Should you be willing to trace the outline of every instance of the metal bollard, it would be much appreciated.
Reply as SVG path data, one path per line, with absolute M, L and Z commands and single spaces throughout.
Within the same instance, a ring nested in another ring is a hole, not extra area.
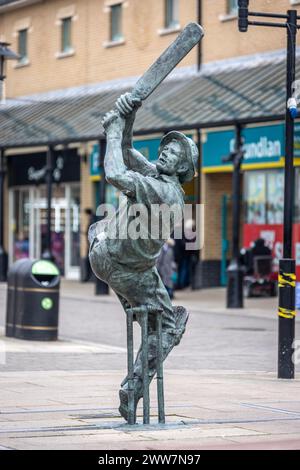
M 162 332 L 162 312 L 158 312 L 156 318 L 157 347 L 157 389 L 158 411 L 158 422 L 164 425 L 165 421 L 164 400 L 164 391 L 163 368 L 163 355 Z
M 148 351 L 148 309 L 146 308 L 140 311 L 142 315 L 141 319 L 142 339 L 142 360 L 143 370 L 142 374 L 143 378 L 143 424 L 149 424 L 150 418 L 150 407 L 149 384 L 149 374 Z
M 132 309 L 128 309 L 126 313 L 127 313 L 127 357 L 128 381 L 128 424 L 132 425 L 135 424 L 136 416 L 135 417 L 134 396 L 134 353 L 133 330 L 133 313 Z
M 156 321 L 157 361 L 156 365 L 157 369 L 157 389 L 158 411 L 158 423 L 165 423 L 164 400 L 163 360 L 162 329 L 162 311 L 158 311 L 152 307 L 142 306 L 130 308 L 126 310 L 127 316 L 127 356 L 128 378 L 128 424 L 132 425 L 136 423 L 134 396 L 134 353 L 133 328 L 134 314 L 140 315 L 141 321 L 142 358 L 143 398 L 143 424 L 149 424 L 150 420 L 150 400 L 149 387 L 150 383 L 149 376 L 149 361 L 148 338 L 148 325 L 149 313 L 156 313 Z
M 293 379 L 295 366 L 293 360 L 294 349 L 293 344 L 295 336 L 295 318 L 296 314 L 295 303 L 295 290 L 296 284 L 295 263 L 295 259 L 281 259 L 279 266 L 279 275 L 278 279 L 279 283 L 279 307 L 278 312 L 279 318 L 278 341 L 278 378 L 287 379 Z

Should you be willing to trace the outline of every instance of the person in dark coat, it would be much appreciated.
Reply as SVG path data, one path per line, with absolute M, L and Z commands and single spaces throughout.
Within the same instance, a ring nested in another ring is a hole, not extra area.
M 89 259 L 89 244 L 87 244 L 87 252 L 86 256 L 82 259 L 81 272 L 81 282 L 87 282 L 91 280 L 93 275 Z M 89 227 L 96 222 L 97 222 L 97 217 L 91 208 L 84 208 L 84 213 L 87 218 L 87 224 L 86 229 L 83 233 L 86 238 L 88 241 L 88 237 Z
M 174 256 L 174 247 L 175 243 L 173 239 L 168 239 L 163 246 L 157 261 L 157 268 L 164 285 L 171 299 L 174 297 L 173 291 L 174 285 L 173 287 L 174 281 L 174 273 L 176 272 L 176 268 Z
M 272 251 L 269 247 L 265 245 L 265 241 L 263 238 L 259 238 L 254 241 L 252 248 L 248 249 L 244 255 L 244 263 L 246 266 L 246 270 L 247 274 L 253 274 L 254 272 L 254 258 L 258 256 L 270 256 L 272 255 Z

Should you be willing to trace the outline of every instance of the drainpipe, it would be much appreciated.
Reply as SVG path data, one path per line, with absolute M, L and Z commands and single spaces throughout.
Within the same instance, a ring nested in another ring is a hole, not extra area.
M 201 40 L 198 44 L 197 49 L 197 71 L 199 72 L 201 68 L 202 62 L 202 42 Z M 197 0 L 197 20 L 198 24 L 202 25 L 202 0 Z
M 6 172 L 5 165 L 5 151 L 2 147 L 0 150 L 0 282 L 5 282 L 7 279 L 7 267 L 8 261 L 7 254 L 4 248 L 4 184 Z

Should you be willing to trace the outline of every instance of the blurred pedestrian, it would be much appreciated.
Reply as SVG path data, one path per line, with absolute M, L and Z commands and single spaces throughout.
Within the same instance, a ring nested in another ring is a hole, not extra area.
M 85 208 L 84 211 L 87 220 L 86 224 L 86 228 L 83 234 L 85 236 L 87 243 L 87 247 L 86 256 L 83 258 L 81 268 L 81 282 L 87 282 L 91 279 L 93 274 L 92 271 L 90 264 L 89 257 L 89 248 L 88 237 L 89 229 L 96 221 L 97 223 L 97 217 L 94 212 L 91 208 Z
M 176 265 L 174 257 L 174 247 L 175 243 L 173 239 L 168 239 L 163 246 L 157 261 L 157 268 L 164 285 L 169 295 L 170 299 L 174 299 L 174 278 L 176 275 Z
M 253 274 L 254 270 L 254 261 L 255 257 L 260 256 L 258 257 L 265 256 L 272 256 L 272 252 L 270 248 L 265 244 L 265 240 L 262 238 L 257 238 L 253 243 L 251 247 L 247 250 L 241 250 L 241 261 L 243 266 L 244 264 L 246 274 Z
M 189 219 L 185 221 L 184 227 L 184 231 L 183 235 L 181 239 L 176 240 L 175 249 L 175 260 L 177 264 L 178 268 L 178 277 L 176 287 L 176 289 L 182 289 L 193 285 L 194 274 L 196 265 L 198 261 L 198 250 L 194 250 L 188 249 L 188 245 L 195 242 L 196 238 L 195 227 L 195 223 L 193 219 Z

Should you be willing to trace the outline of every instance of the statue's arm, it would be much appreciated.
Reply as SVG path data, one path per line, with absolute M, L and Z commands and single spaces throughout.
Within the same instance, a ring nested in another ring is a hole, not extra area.
M 117 101 L 116 106 L 120 113 L 124 116 L 125 120 L 125 125 L 123 133 L 122 146 L 123 153 L 125 165 L 130 169 L 134 171 L 138 172 L 145 176 L 154 173 L 156 168 L 155 165 L 150 163 L 142 154 L 133 147 L 133 127 L 136 114 L 137 110 L 140 105 L 140 102 L 132 99 L 130 93 L 121 96 Z
M 102 122 L 105 129 L 107 139 L 106 152 L 104 162 L 105 173 L 107 182 L 111 184 L 124 193 L 131 196 L 135 194 L 135 186 L 133 178 L 124 162 L 123 155 L 123 149 L 122 145 L 125 122 L 124 118 L 116 111 L 112 111 L 107 113 Z
M 153 174 L 156 170 L 156 166 L 148 161 L 142 154 L 135 149 L 134 148 L 131 148 L 127 149 L 125 154 L 127 159 L 126 164 L 129 168 L 145 176 Z M 128 166 L 127 164 L 128 161 Z

